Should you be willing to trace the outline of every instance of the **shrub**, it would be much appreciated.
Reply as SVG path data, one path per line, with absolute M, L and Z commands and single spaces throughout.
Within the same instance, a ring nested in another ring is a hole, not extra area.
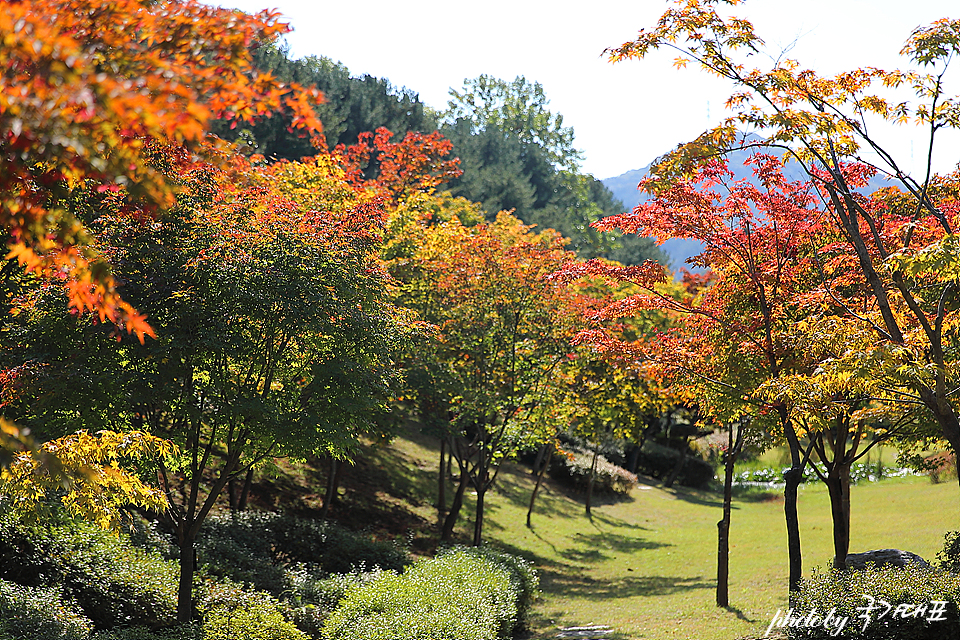
M 560 456 L 552 467 L 552 476 L 558 480 L 565 481 L 579 488 L 584 489 L 588 486 L 593 459 L 593 453 L 576 450 L 571 450 L 572 457 Z M 594 491 L 601 493 L 627 493 L 637 484 L 637 477 L 624 469 L 609 462 L 603 455 L 597 457 L 597 463 L 594 476 Z
M 410 562 L 408 554 L 396 544 L 376 541 L 357 533 L 351 532 L 335 524 L 271 513 L 244 512 L 209 518 L 198 541 L 199 554 L 211 574 L 251 585 L 279 597 L 291 589 L 290 577 L 284 572 L 287 568 L 305 565 L 311 566 L 314 573 L 348 573 L 352 571 L 379 568 L 400 571 Z
M 434 559 L 417 562 L 402 575 L 389 571 L 381 572 L 365 584 L 349 591 L 338 609 L 330 616 L 324 627 L 324 636 L 332 640 L 360 639 L 397 640 L 487 640 L 509 637 L 522 621 L 518 617 L 525 582 L 531 594 L 535 592 L 536 582 L 523 567 L 522 561 L 512 564 L 512 571 L 501 554 L 491 551 L 454 548 Z
M 501 551 L 491 547 L 454 547 L 455 552 L 460 552 L 487 560 L 504 568 L 508 571 L 517 596 L 517 625 L 513 632 L 519 631 L 525 625 L 527 616 L 534 600 L 539 596 L 539 576 L 532 563 L 519 556 Z
M 926 472 L 935 485 L 945 480 L 948 481 L 957 477 L 957 468 L 955 456 L 953 452 L 943 452 L 925 457 L 920 465 Z
M 307 636 L 292 623 L 285 619 L 276 600 L 266 593 L 246 590 L 228 581 L 224 583 L 208 583 L 199 606 L 203 619 L 203 640 L 308 640 Z
M 28 586 L 56 587 L 69 599 L 75 602 L 98 630 L 135 623 L 155 628 L 169 625 L 175 622 L 177 571 L 176 564 L 134 546 L 126 539 L 87 523 L 56 517 L 46 526 L 30 526 L 8 514 L 0 518 L 0 578 Z
M 0 580 L 0 638 L 7 640 L 87 640 L 92 626 L 90 620 L 84 617 L 65 601 L 59 589 L 53 588 L 32 588 Z
M 286 595 L 286 611 L 288 618 L 292 620 L 298 628 L 314 638 L 319 638 L 324 623 L 350 590 L 368 581 L 376 574 L 366 573 L 334 574 L 325 578 L 317 578 L 308 566 L 302 565 L 287 571 L 287 578 L 290 588 Z
M 848 617 L 848 622 L 841 635 L 833 635 L 834 629 L 827 630 L 823 625 L 791 628 L 791 637 L 814 640 L 836 637 L 863 640 L 960 640 L 960 623 L 957 606 L 960 601 L 960 577 L 953 574 L 913 565 L 902 568 L 872 566 L 860 571 L 829 570 L 824 572 L 815 571 L 812 577 L 803 581 L 794 609 L 804 615 L 815 608 L 820 617 L 834 609 L 836 617 Z M 947 602 L 944 620 L 934 621 L 933 601 Z M 873 596 L 877 608 L 867 622 L 865 609 L 871 601 L 864 596 Z M 910 604 L 909 612 L 919 614 L 914 617 L 902 615 Z M 917 609 L 918 605 L 927 605 L 922 612 Z M 884 603 L 892 605 L 889 611 Z M 904 605 L 903 609 L 897 609 L 898 605 Z
M 946 533 L 944 537 L 944 545 L 937 555 L 938 563 L 941 569 L 958 574 L 960 574 L 960 532 L 954 531 Z

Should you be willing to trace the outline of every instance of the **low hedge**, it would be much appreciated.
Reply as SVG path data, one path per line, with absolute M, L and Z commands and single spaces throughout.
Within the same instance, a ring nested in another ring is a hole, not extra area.
M 279 603 L 267 593 L 246 590 L 228 581 L 224 583 L 208 583 L 205 588 L 199 606 L 203 621 L 203 640 L 309 640 L 308 636 L 284 617 Z
M 830 627 L 824 623 L 787 627 L 791 638 L 810 640 L 826 640 L 830 638 L 854 638 L 861 640 L 960 640 L 960 622 L 957 605 L 960 600 L 960 576 L 948 572 L 912 565 L 903 568 L 870 566 L 866 569 L 855 571 L 837 570 L 815 571 L 812 577 L 803 581 L 799 594 L 793 606 L 795 614 L 805 617 L 813 610 L 822 620 L 832 611 L 832 618 L 848 619 L 841 633 L 836 633 L 836 625 Z
M 340 605 L 324 624 L 323 633 L 328 640 L 490 640 L 509 637 L 524 623 L 520 613 L 525 613 L 536 591 L 536 576 L 522 560 L 508 560 L 506 555 L 490 550 L 453 548 L 433 559 L 419 561 L 402 574 L 391 571 L 381 571 L 368 582 L 348 591 Z

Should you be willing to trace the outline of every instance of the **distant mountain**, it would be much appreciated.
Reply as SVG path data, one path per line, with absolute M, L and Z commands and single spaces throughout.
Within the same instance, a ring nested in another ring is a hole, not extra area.
M 649 175 L 652 163 L 640 169 L 628 171 L 620 175 L 602 180 L 602 182 L 629 210 L 641 202 L 651 199 L 649 195 L 637 189 L 640 181 Z M 687 239 L 669 239 L 661 247 L 670 259 L 670 268 L 676 271 L 683 265 L 688 258 L 699 253 L 703 247 L 702 243 Z M 732 152 L 728 157 L 728 166 L 733 172 L 735 180 L 753 178 L 752 167 L 743 164 L 755 152 L 754 148 Z M 784 174 L 787 179 L 793 181 L 805 180 L 807 176 L 796 162 L 788 162 L 784 168 Z M 895 184 L 882 176 L 875 176 L 863 191 L 870 194 L 883 187 Z M 781 158 L 786 151 L 779 149 L 770 149 L 766 152 Z M 751 133 L 747 138 L 751 142 L 763 142 L 762 138 Z

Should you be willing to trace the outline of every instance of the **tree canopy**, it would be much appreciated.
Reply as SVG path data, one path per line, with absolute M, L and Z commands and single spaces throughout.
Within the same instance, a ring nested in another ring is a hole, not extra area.
M 278 109 L 290 113 L 293 127 L 320 130 L 321 126 L 308 102 L 321 100 L 318 92 L 283 84 L 269 74 L 252 72 L 248 49 L 250 42 L 274 38 L 288 28 L 268 11 L 254 16 L 182 0 L 160 3 L 138 0 L 93 4 L 76 0 L 31 0 L 6 4 L 0 20 L 0 65 L 5 69 L 0 84 L 0 218 L 11 254 L 30 271 L 51 279 L 63 276 L 72 308 L 95 311 L 142 337 L 152 332 L 141 314 L 119 297 L 108 264 L 89 247 L 90 234 L 64 200 L 71 187 L 90 181 L 98 191 L 122 193 L 130 206 L 148 214 L 171 204 L 174 188 L 140 153 L 146 140 L 156 139 L 198 148 L 215 117 L 243 120 Z

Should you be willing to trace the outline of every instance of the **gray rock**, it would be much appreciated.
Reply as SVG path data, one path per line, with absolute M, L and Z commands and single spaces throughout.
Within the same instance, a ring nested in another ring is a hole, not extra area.
M 911 552 L 895 549 L 883 549 L 854 554 L 849 554 L 846 558 L 845 563 L 847 570 L 861 570 L 866 568 L 867 563 L 874 563 L 879 566 L 905 567 L 909 562 L 925 568 L 932 568 L 930 564 L 921 557 Z

